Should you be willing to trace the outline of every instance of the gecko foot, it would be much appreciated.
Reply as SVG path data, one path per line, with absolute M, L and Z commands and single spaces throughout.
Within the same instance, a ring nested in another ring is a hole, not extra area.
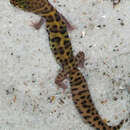
M 62 88 L 64 93 L 67 88 L 67 86 L 63 83 L 64 79 L 68 78 L 67 77 L 67 73 L 65 72 L 64 71 L 63 69 L 57 76 L 55 82 L 57 84 L 58 88 Z
M 41 19 L 37 22 L 32 22 L 32 25 L 30 26 L 32 26 L 37 30 L 39 30 L 41 28 L 42 24 L 44 24 L 45 21 L 44 18 L 39 18 Z
M 85 55 L 84 52 L 80 51 L 75 57 L 77 66 L 81 68 L 85 67 L 84 66 L 85 59 Z

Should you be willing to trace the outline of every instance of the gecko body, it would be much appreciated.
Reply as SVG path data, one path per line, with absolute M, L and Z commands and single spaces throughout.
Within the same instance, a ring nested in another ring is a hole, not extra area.
M 80 59 L 80 57 L 84 58 L 84 54 L 81 52 L 78 53 L 77 56 L 74 56 L 71 44 L 71 41 L 68 34 L 66 21 L 63 16 L 61 16 L 59 12 L 47 1 L 49 0 L 10 0 L 10 3 L 17 7 L 18 7 L 26 11 L 35 13 L 35 14 L 39 15 L 45 19 L 46 23 L 46 29 L 48 33 L 50 47 L 53 53 L 58 64 L 61 66 L 62 70 L 57 77 L 56 82 L 56 84 L 60 86 L 65 86 L 62 82 L 64 79 L 68 77 L 70 82 L 73 101 L 77 109 L 83 118 L 84 122 L 88 123 L 92 126 L 97 130 L 119 130 L 121 126 L 122 126 L 124 121 L 122 120 L 118 125 L 114 126 L 108 126 L 106 122 L 102 120 L 102 119 L 98 113 L 93 102 L 92 101 L 91 97 L 86 80 L 78 68 L 83 60 Z

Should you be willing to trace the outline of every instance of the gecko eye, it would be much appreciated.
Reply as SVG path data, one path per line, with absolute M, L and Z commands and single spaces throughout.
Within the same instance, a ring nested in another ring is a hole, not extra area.
M 10 0 L 10 2 L 12 5 L 17 6 L 19 2 L 19 0 Z

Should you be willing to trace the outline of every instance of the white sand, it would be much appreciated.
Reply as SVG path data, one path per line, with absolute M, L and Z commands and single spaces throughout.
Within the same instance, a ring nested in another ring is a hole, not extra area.
M 64 94 L 62 89 L 57 90 L 57 88 L 54 81 L 59 69 L 59 67 L 52 54 L 49 47 L 48 37 L 44 25 L 40 30 L 36 31 L 31 25 L 31 21 L 35 22 L 39 20 L 39 17 L 31 13 L 28 13 L 15 8 L 9 3 L 9 0 L 0 0 L 0 26 L 1 24 L 0 33 L 0 130 L 95 130 L 87 124 L 84 124 L 79 114 L 76 110 L 71 99 L 71 93 L 69 87 Z M 121 0 L 120 4 L 114 8 L 113 8 L 111 0 L 56 0 L 55 4 L 53 0 L 49 1 L 67 18 L 69 22 L 77 28 L 74 31 L 70 32 L 70 36 L 75 55 L 79 51 L 84 51 L 85 55 L 86 55 L 85 68 L 81 70 L 88 82 L 92 97 L 97 108 L 103 119 L 110 121 L 109 125 L 116 125 L 123 119 L 125 119 L 130 111 L 129 95 L 127 87 L 130 87 L 130 0 Z M 127 122 L 121 130 L 130 130 Z

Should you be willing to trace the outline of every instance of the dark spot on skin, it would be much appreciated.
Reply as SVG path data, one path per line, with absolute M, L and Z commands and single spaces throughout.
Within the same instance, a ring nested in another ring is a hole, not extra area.
M 54 20 L 53 16 L 49 15 L 51 16 L 46 16 L 46 21 L 49 22 L 53 22 Z
M 58 29 L 57 25 L 52 25 L 54 26 L 50 27 L 50 31 L 56 33 L 58 33 Z
M 65 59 L 64 62 L 66 64 L 68 64 L 68 59 Z
M 65 53 L 68 55 L 66 56 L 69 56 L 70 52 Z
M 81 105 L 85 108 L 90 108 L 92 106 L 84 104 L 83 104 Z
M 77 101 L 74 101 L 75 104 L 77 104 Z
M 61 19 L 59 15 L 60 14 L 55 13 L 55 15 L 56 21 L 60 21 Z
M 67 31 L 65 27 L 64 29 L 60 30 L 61 35 L 62 34 L 65 34 L 66 30 Z
M 88 106 L 86 104 L 82 104 L 83 109 L 84 108 L 87 108 Z
M 88 121 L 88 122 L 92 127 L 92 122 Z
M 113 127 L 113 130 L 117 130 L 116 127 Z
M 78 88 L 72 88 L 72 91 L 74 91 L 78 90 Z
M 63 61 L 61 58 L 60 60 L 61 64 Z
M 49 36 L 50 34 L 50 30 L 49 32 L 48 27 L 46 30 L 48 34 Z M 50 37 L 49 40 L 50 42 Z
M 64 54 L 64 50 L 63 47 L 61 47 L 60 46 L 59 51 L 62 56 Z
M 92 112 L 96 112 L 96 111 L 95 107 L 92 107 L 91 110 Z
M 90 114 L 95 115 L 95 113 L 93 112 Z
M 77 72 L 71 71 L 70 74 L 73 75 Z
M 55 37 L 49 40 L 53 41 L 52 42 L 60 43 L 61 39 L 60 37 Z
M 87 93 L 89 91 L 87 90 L 82 90 L 84 91 L 80 91 L 78 94 L 78 95 L 82 95 L 83 93 Z
M 70 81 L 71 86 L 73 82 L 73 81 Z M 73 78 L 71 79 L 73 80 Z
M 98 114 L 98 112 L 97 111 L 95 111 L 95 114 Z M 96 110 L 96 109 L 95 109 Z
M 89 99 L 89 102 L 92 102 L 92 99 Z
M 69 38 L 68 34 L 63 36 L 65 37 L 63 38 Z
M 77 107 L 78 112 L 81 114 L 84 113 Z
M 56 59 L 59 60 L 61 58 L 57 56 Z
M 53 48 L 53 51 L 56 52 L 56 48 Z
M 96 111 L 95 110 L 94 106 L 93 108 L 91 108 L 92 111 Z
M 55 47 L 53 47 L 51 48 L 54 54 L 58 54 L 58 53 Z
M 44 10 L 40 11 L 41 14 L 46 14 L 50 12 L 50 10 L 48 10 L 48 8 L 45 8 Z M 35 14 L 39 14 L 39 11 L 38 12 L 35 12 Z M 46 9 L 46 10 L 45 10 Z
M 57 55 L 59 53 L 55 52 L 54 51 L 54 55 Z
M 51 27 L 57 30 L 57 25 L 54 25 Z
M 56 45 L 52 44 L 52 48 L 56 47 L 54 46 Z
M 43 8 L 46 10 L 48 10 L 48 7 Z M 35 2 L 34 5 L 36 4 Z
M 101 122 L 101 125 L 104 126 L 104 124 L 105 123 Z
M 73 77 L 70 77 L 70 80 L 73 80 Z
M 77 96 L 74 94 L 72 94 L 72 97 Z
M 88 95 L 87 98 L 88 100 L 90 97 L 90 95 Z
M 112 126 L 109 126 L 109 128 L 112 128 Z
M 74 58 L 72 57 L 70 57 L 69 61 L 71 64 L 74 60 Z
M 84 116 L 85 119 L 89 119 L 91 117 L 89 116 Z M 90 124 L 90 123 L 89 122 L 89 124 Z
M 81 81 L 81 77 L 79 77 L 75 79 L 75 82 L 79 81 L 80 79 Z
M 85 99 L 85 96 L 81 96 L 80 99 Z
M 66 26 L 60 26 L 60 30 L 61 34 L 65 34 L 65 32 L 67 32 Z
M 90 109 L 89 109 L 85 112 L 90 113 Z
M 86 86 L 87 85 L 82 85 L 82 88 L 85 88 Z
M 83 112 L 79 110 L 78 111 L 81 115 Z
M 60 29 L 64 29 L 66 27 L 64 26 L 60 26 Z
M 54 7 L 52 6 L 48 6 L 50 7 L 50 11 L 53 11 L 54 9 Z M 44 4 L 42 0 L 42 2 L 45 6 L 45 2 Z M 41 5 L 41 4 L 40 3 L 40 5 Z
M 113 126 L 109 126 L 110 130 L 112 127 Z
M 95 121 L 99 120 L 99 117 L 98 116 L 94 117 L 93 121 L 94 120 Z
M 62 24 L 65 25 L 65 24 L 62 20 Z
M 46 27 L 48 30 L 50 26 L 48 25 Z
M 77 73 L 77 76 L 81 75 L 79 74 L 81 73 Z
M 95 124 L 92 124 L 93 127 L 95 127 Z
M 76 99 L 77 103 L 79 100 L 80 99 Z
M 64 40 L 64 43 L 65 49 L 69 48 L 71 45 L 70 40 Z
M 106 130 L 105 126 L 104 128 L 103 126 L 103 130 Z
M 101 121 L 98 121 L 98 124 L 101 125 Z
M 74 86 L 77 86 L 81 84 L 82 82 L 82 80 L 81 80 L 77 82 L 74 82 L 70 85 Z
M 85 100 L 80 103 L 82 104 L 86 104 L 86 100 Z

